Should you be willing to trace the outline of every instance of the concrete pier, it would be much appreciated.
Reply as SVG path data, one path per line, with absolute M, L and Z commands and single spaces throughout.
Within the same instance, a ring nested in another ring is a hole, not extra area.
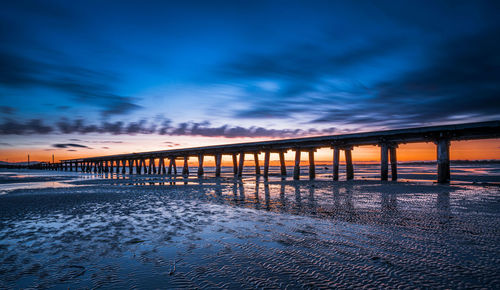
M 232 156 L 233 168 L 233 172 L 235 176 L 238 174 L 238 167 L 237 154 L 233 153 Z
M 334 181 L 338 181 L 339 179 L 339 166 L 340 162 L 339 161 L 340 155 L 340 150 L 338 147 L 334 147 L 333 150 L 333 179 Z
M 387 144 L 386 143 L 382 143 L 380 146 L 381 152 L 381 180 L 385 180 L 384 181 L 388 180 L 388 160 L 389 148 Z
M 346 165 L 346 178 L 347 180 L 351 180 L 354 179 L 354 170 L 352 160 L 352 148 L 350 147 L 348 148 L 344 148 L 345 157 Z
M 245 154 L 244 152 L 240 152 L 239 157 L 238 173 L 238 177 L 242 177 L 244 168 L 244 164 Z
M 391 171 L 391 175 L 392 181 L 396 181 L 398 179 L 397 166 L 397 154 L 396 156 L 397 149 L 397 145 L 395 145 L 393 144 L 390 148 L 390 153 Z
M 202 176 L 204 174 L 203 163 L 204 159 L 204 155 L 200 154 L 199 156 L 198 154 L 198 170 L 197 174 L 198 176 Z
M 316 178 L 314 152 L 320 148 L 333 148 L 333 181 L 339 180 L 340 151 L 344 150 L 346 165 L 346 180 L 354 179 L 354 172 L 352 151 L 353 147 L 371 145 L 380 147 L 380 180 L 389 180 L 389 162 L 391 169 L 391 177 L 393 181 L 398 180 L 396 148 L 401 144 L 423 142 L 432 142 L 436 144 L 438 171 L 437 182 L 447 184 L 450 180 L 450 142 L 460 140 L 473 140 L 495 138 L 500 138 L 500 121 L 422 127 L 404 129 L 325 136 L 276 140 L 178 149 L 85 158 L 62 160 L 56 164 L 48 164 L 44 167 L 51 170 L 92 172 L 97 173 L 111 172 L 115 171 L 125 173 L 128 160 L 129 173 L 134 174 L 133 168 L 135 165 L 135 174 L 156 174 L 157 170 L 160 174 L 165 174 L 165 158 L 169 158 L 168 174 L 172 174 L 172 169 L 176 172 L 175 159 L 184 159 L 183 175 L 189 175 L 188 161 L 190 157 L 198 157 L 198 175 L 204 175 L 203 156 L 214 156 L 216 165 L 215 176 L 221 176 L 222 155 L 232 156 L 233 174 L 238 177 L 243 177 L 245 154 L 253 154 L 254 158 L 256 176 L 261 174 L 259 154 L 264 152 L 264 177 L 268 179 L 272 152 L 279 155 L 280 172 L 283 177 L 287 176 L 285 153 L 291 150 L 295 151 L 293 178 L 297 180 L 300 176 L 300 153 L 304 151 L 309 153 L 309 179 Z M 154 164 L 158 158 L 158 170 Z
M 265 151 L 264 162 L 264 178 L 268 178 L 269 174 L 270 158 L 270 151 Z
M 280 171 L 282 176 L 285 177 L 287 176 L 286 166 L 285 162 L 284 151 L 280 151 L 279 153 L 280 167 Z
M 437 159 L 438 183 L 450 183 L 450 156 L 449 152 L 450 142 L 448 139 L 443 138 L 436 140 L 437 148 Z
M 216 177 L 220 177 L 221 175 L 222 157 L 222 155 L 220 154 L 216 154 L 215 156 L 215 160 L 216 166 L 215 175 Z
M 309 153 L 309 176 L 310 180 L 311 180 L 315 179 L 316 175 L 315 170 L 315 165 L 314 156 L 315 150 L 311 150 L 307 153 Z
M 300 165 L 301 153 L 300 149 L 295 149 L 295 161 L 294 168 L 293 179 L 295 180 L 299 180 L 300 178 Z
M 189 158 L 188 156 L 184 156 L 184 161 L 182 173 L 183 176 L 188 176 L 189 174 L 188 160 Z
M 257 176 L 261 174 L 259 162 L 258 153 L 254 153 L 253 156 L 254 154 L 255 171 L 255 173 Z

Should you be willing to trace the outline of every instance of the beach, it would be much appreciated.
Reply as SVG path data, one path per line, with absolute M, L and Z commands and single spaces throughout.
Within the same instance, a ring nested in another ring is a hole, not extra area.
M 234 179 L 228 170 L 219 178 L 213 178 L 209 170 L 205 177 L 176 178 L 154 175 L 89 174 L 85 173 L 5 170 L 0 172 L 0 288 L 163 288 L 356 288 L 360 287 L 379 288 L 496 288 L 500 280 L 500 191 L 497 165 L 456 167 L 451 185 L 438 185 L 432 182 L 433 175 L 425 165 L 401 166 L 401 182 L 382 182 L 376 179 L 377 166 L 357 167 L 356 180 L 332 182 L 329 169 L 318 168 L 318 178 L 313 181 L 284 179 L 272 174 L 268 181 L 248 174 L 242 179 Z

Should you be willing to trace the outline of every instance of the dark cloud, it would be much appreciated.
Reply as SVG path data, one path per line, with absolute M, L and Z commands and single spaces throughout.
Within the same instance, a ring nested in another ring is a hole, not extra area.
M 166 141 L 162 143 L 167 144 L 166 146 L 170 148 L 177 147 L 181 145 L 181 144 L 169 141 Z
M 11 115 L 15 113 L 16 109 L 12 107 L 8 106 L 0 106 L 0 113 L 8 115 Z
M 8 119 L 9 120 L 4 120 L 4 122 L 0 124 L 0 135 L 16 135 L 39 134 L 47 134 L 53 132 L 54 128 L 51 126 L 45 125 L 42 120 L 38 119 L 32 119 L 27 121 L 23 123 Z
M 92 143 L 108 144 L 121 144 L 125 142 L 121 141 L 111 141 L 106 140 L 102 141 L 92 141 Z
M 366 102 L 359 104 L 349 111 L 339 109 L 331 110 L 313 122 L 338 122 L 343 120 L 347 123 L 368 124 L 377 124 L 389 127 L 398 127 L 421 124 L 425 122 L 456 122 L 462 119 L 473 120 L 484 120 L 498 118 L 500 105 L 500 87 L 498 83 L 500 76 L 500 58 L 498 52 L 500 48 L 499 30 L 489 31 L 452 40 L 437 47 L 433 50 L 426 65 L 389 81 L 379 83 L 371 89 L 375 95 Z
M 270 129 L 262 127 L 253 126 L 248 128 L 239 126 L 234 126 L 224 125 L 216 127 L 212 126 L 209 122 L 193 122 L 181 123 L 175 126 L 171 126 L 171 121 L 160 120 L 157 125 L 154 121 L 143 120 L 136 122 L 127 123 L 119 122 L 112 123 L 103 121 L 99 124 L 86 124 L 84 120 L 80 119 L 74 120 L 62 119 L 53 126 L 44 126 L 44 130 L 38 129 L 41 125 L 33 120 L 26 123 L 19 123 L 12 121 L 7 121 L 3 124 L 0 124 L 0 135 L 13 135 L 46 134 L 50 133 L 61 134 L 104 134 L 123 135 L 152 134 L 174 136 L 195 136 L 236 138 L 241 137 L 290 137 L 331 134 L 337 131 L 335 128 L 319 129 L 310 129 L 306 130 L 298 129 L 291 130 L 287 129 Z M 53 144 L 55 148 L 77 147 L 83 147 L 88 148 L 87 146 L 74 143 Z M 121 143 L 121 141 L 104 141 L 110 143 Z M 172 143 L 171 146 L 178 146 L 181 144 Z M 162 126 L 169 123 L 168 127 Z
M 459 122 L 463 119 L 474 121 L 498 119 L 500 104 L 500 87 L 498 83 L 500 76 L 500 47 L 500 28 L 492 28 L 434 43 L 422 49 L 420 64 L 406 67 L 406 72 L 397 74 L 391 73 L 368 85 L 349 78 L 356 77 L 364 78 L 363 74 L 356 72 L 371 68 L 376 77 L 378 67 L 385 70 L 388 66 L 385 61 L 394 61 L 390 54 L 397 54 L 411 42 L 405 39 L 397 40 L 372 40 L 343 52 L 325 49 L 332 43 L 294 47 L 273 53 L 242 56 L 222 69 L 222 75 L 242 88 L 243 92 L 237 102 L 246 104 L 245 108 L 233 111 L 232 117 L 263 119 L 272 118 L 287 119 L 296 118 L 310 124 L 321 123 L 339 126 L 351 125 L 360 128 L 395 128 L 442 123 Z M 277 87 L 270 89 L 259 87 L 258 82 L 272 82 Z
M 0 146 L 12 146 L 12 144 L 3 142 L 0 142 Z
M 80 148 L 84 148 L 91 149 L 91 148 L 85 145 L 78 144 L 74 143 L 59 143 L 57 144 L 52 144 L 52 147 L 57 148 L 69 148 L 73 147 Z
M 97 71 L 75 66 L 55 64 L 41 61 L 33 60 L 27 57 L 18 55 L 12 52 L 0 51 L 0 85 L 12 88 L 23 89 L 35 88 L 39 87 L 65 93 L 73 100 L 83 104 L 100 108 L 101 112 L 104 116 L 126 114 L 141 108 L 133 97 L 117 95 L 113 93 L 113 89 L 111 85 L 117 81 L 116 76 L 108 73 Z M 59 106 L 58 108 L 62 110 L 68 109 L 68 106 Z

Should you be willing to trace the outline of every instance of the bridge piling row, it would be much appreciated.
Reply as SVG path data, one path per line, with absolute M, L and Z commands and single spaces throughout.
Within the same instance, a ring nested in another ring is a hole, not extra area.
M 56 164 L 43 164 L 44 169 L 67 171 L 79 171 L 99 173 L 120 173 L 125 174 L 127 165 L 129 174 L 177 174 L 176 159 L 183 160 L 182 176 L 189 176 L 189 157 L 197 157 L 198 161 L 197 175 L 201 177 L 205 174 L 204 161 L 206 156 L 213 156 L 215 161 L 215 177 L 221 177 L 222 159 L 223 155 L 230 156 L 232 160 L 232 169 L 234 176 L 239 178 L 243 177 L 246 154 L 252 154 L 255 167 L 255 175 L 268 178 L 270 174 L 269 168 L 272 154 L 278 154 L 279 166 L 279 175 L 285 177 L 287 173 L 285 158 L 285 153 L 291 150 L 295 152 L 295 156 L 292 176 L 294 180 L 300 179 L 300 173 L 301 152 L 307 153 L 309 161 L 309 179 L 316 179 L 315 155 L 316 149 L 327 148 L 333 148 L 332 175 L 333 181 L 339 181 L 340 151 L 344 151 L 346 171 L 345 176 L 346 180 L 354 180 L 353 147 L 370 145 L 379 146 L 380 150 L 380 180 L 385 181 L 389 180 L 389 173 L 392 181 L 398 180 L 397 149 L 399 144 L 422 142 L 432 142 L 436 145 L 437 183 L 450 183 L 450 142 L 456 140 L 469 140 L 495 138 L 500 138 L 500 121 L 487 122 L 426 127 L 373 132 L 291 139 L 223 145 L 127 154 L 78 159 L 64 160 Z M 259 156 L 264 153 L 263 170 L 262 174 Z M 168 158 L 168 170 L 165 166 Z

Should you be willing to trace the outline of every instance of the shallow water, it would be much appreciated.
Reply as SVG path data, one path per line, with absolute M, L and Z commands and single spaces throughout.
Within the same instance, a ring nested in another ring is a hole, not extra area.
M 497 287 L 500 280 L 500 186 L 458 183 L 447 186 L 437 185 L 427 180 L 420 182 L 381 182 L 374 179 L 334 182 L 320 176 L 316 181 L 291 181 L 273 177 L 267 182 L 248 175 L 241 181 L 233 179 L 228 172 L 224 178 L 194 178 L 174 180 L 156 176 L 114 176 L 110 178 L 89 174 L 61 172 L 54 179 L 71 187 L 49 188 L 26 188 L 8 191 L 0 197 L 0 288 L 134 288 L 252 288 L 389 287 L 448 288 Z M 44 179 L 55 172 L 9 172 L 9 178 L 31 178 L 32 182 L 51 182 Z

